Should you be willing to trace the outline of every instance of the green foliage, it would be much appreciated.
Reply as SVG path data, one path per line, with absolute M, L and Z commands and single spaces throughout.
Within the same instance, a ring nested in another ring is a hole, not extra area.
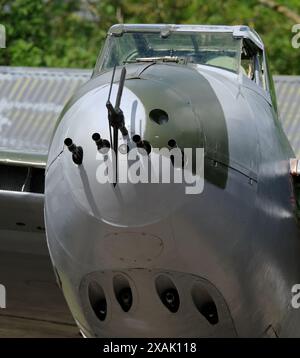
M 283 15 L 272 9 L 262 5 L 258 0 L 151 0 L 46 0 L 0 0 L 0 22 L 6 26 L 7 38 L 7 48 L 1 50 L 0 59 L 0 65 L 26 66 L 77 67 L 90 68 L 94 66 L 98 54 L 108 29 L 112 24 L 121 22 L 130 23 L 167 23 L 226 24 L 230 25 L 243 24 L 252 26 L 260 33 L 266 45 L 273 73 L 290 74 L 300 74 L 300 49 L 294 49 L 290 43 L 294 34 L 290 31 L 294 23 Z M 280 4 L 284 5 L 296 13 L 300 14 L 300 0 L 275 0 Z

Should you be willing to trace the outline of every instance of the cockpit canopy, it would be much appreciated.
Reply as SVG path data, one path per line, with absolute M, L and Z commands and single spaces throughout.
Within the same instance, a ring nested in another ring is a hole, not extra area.
M 98 74 L 115 66 L 121 66 L 127 63 L 150 62 L 174 62 L 184 64 L 198 64 L 222 69 L 237 74 L 242 74 L 273 96 L 272 80 L 268 73 L 267 63 L 262 41 L 255 31 L 246 26 L 213 26 L 191 25 L 115 25 L 108 31 L 108 36 L 97 62 L 94 74 Z
M 105 57 L 103 63 L 103 69 L 130 62 L 138 62 L 144 59 L 159 58 L 168 60 L 175 60 L 189 63 L 202 64 L 224 68 L 230 71 L 237 72 L 238 68 L 238 58 L 240 47 L 240 40 L 233 38 L 232 33 L 207 33 L 203 32 L 199 33 L 194 33 L 176 32 L 163 36 L 159 33 L 153 33 L 134 32 L 130 33 L 124 33 L 121 37 L 112 36 L 108 44 L 110 50 L 107 52 L 111 55 Z

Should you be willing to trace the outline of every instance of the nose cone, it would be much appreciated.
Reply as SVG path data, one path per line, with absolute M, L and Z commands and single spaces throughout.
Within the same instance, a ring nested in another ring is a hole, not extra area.
M 120 107 L 123 111 L 128 137 L 118 133 L 118 165 L 118 180 L 114 185 L 104 167 L 107 163 L 106 155 L 97 150 L 94 133 L 99 133 L 101 138 L 111 142 L 106 105 L 110 84 L 105 84 L 89 91 L 68 109 L 56 131 L 50 151 L 46 179 L 46 208 L 47 236 L 52 258 L 63 283 L 64 292 L 74 316 L 88 335 L 105 336 L 148 336 L 194 336 L 195 332 L 202 336 L 215 335 L 220 330 L 234 334 L 229 313 L 223 298 L 209 281 L 202 280 L 199 266 L 210 260 L 200 260 L 195 252 L 193 263 L 189 263 L 182 255 L 194 250 L 201 253 L 201 236 L 198 232 L 200 209 L 206 207 L 204 202 L 200 207 L 201 195 L 187 195 L 187 186 L 192 186 L 196 183 L 174 183 L 172 159 L 159 154 L 155 150 L 171 146 L 180 150 L 202 148 L 206 143 L 213 152 L 224 150 L 226 143 L 222 130 L 225 118 L 219 118 L 220 105 L 208 84 L 200 77 L 201 88 L 207 93 L 206 86 L 210 88 L 210 94 L 197 98 L 192 87 L 190 91 L 184 90 L 183 77 L 176 77 L 169 81 L 145 70 L 144 79 L 126 79 Z M 136 147 L 135 135 L 150 144 L 151 152 L 129 159 L 124 153 Z M 83 148 L 83 159 L 80 165 L 74 163 L 71 152 L 63 145 L 65 138 L 71 138 L 74 144 Z M 162 157 L 172 170 L 169 184 L 162 181 L 163 167 L 155 167 L 157 157 Z M 187 170 L 192 175 L 198 161 L 184 157 L 184 161 L 173 165 L 182 172 L 182 165 L 188 163 Z M 214 116 L 214 124 L 210 126 L 209 138 L 204 138 L 203 123 L 209 123 L 208 113 Z M 135 182 L 145 167 L 149 170 L 145 182 Z M 180 73 L 192 81 L 195 71 L 181 69 Z M 118 85 L 112 86 L 111 102 L 115 101 Z M 185 223 L 180 233 L 174 232 L 181 222 Z M 213 128 L 217 128 L 217 134 L 212 137 Z M 124 168 L 127 175 L 127 183 L 124 179 Z M 145 162 L 145 158 L 155 160 Z M 212 254 L 213 248 L 206 251 Z M 208 271 L 203 277 L 210 276 Z M 208 112 L 212 104 L 214 109 Z M 187 228 L 186 234 L 181 234 Z

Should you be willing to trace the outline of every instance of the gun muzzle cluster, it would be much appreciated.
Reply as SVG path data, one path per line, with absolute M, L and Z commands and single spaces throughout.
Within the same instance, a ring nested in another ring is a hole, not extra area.
M 100 134 L 98 133 L 94 133 L 92 136 L 92 138 L 96 145 L 98 150 L 102 150 L 104 151 L 110 149 L 110 145 L 111 146 L 109 141 L 105 139 L 102 139 Z
M 66 138 L 64 142 L 64 143 L 72 154 L 72 158 L 74 163 L 78 165 L 81 165 L 83 160 L 83 150 L 81 146 L 76 146 L 73 142 L 71 138 Z
M 142 140 L 140 136 L 140 135 L 137 134 L 132 137 L 133 142 L 135 143 L 138 148 L 140 148 L 144 149 L 147 153 L 149 155 L 151 151 L 151 144 L 146 140 Z

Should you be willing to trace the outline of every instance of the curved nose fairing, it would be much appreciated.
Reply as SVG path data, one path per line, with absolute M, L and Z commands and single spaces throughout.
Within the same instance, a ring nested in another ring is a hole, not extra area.
M 191 199 L 185 193 L 183 184 L 145 184 L 119 183 L 115 186 L 110 183 L 99 184 L 99 167 L 104 155 L 99 154 L 91 137 L 94 132 L 99 132 L 102 138 L 110 139 L 106 108 L 109 84 L 104 84 L 85 94 L 67 111 L 56 132 L 50 152 L 56 150 L 54 143 L 61 145 L 66 137 L 72 138 L 75 143 L 83 147 L 84 154 L 82 165 L 78 166 L 72 162 L 70 153 L 65 150 L 49 163 L 46 178 L 46 201 L 45 210 L 47 226 L 47 235 L 51 256 L 61 281 L 64 292 L 74 316 L 86 336 L 234 336 L 235 331 L 225 300 L 205 272 L 205 280 L 198 267 L 186 270 L 186 264 L 179 252 L 171 222 L 180 220 L 186 206 L 195 205 L 195 200 L 201 200 L 201 195 Z M 225 163 L 228 158 L 228 139 L 225 120 L 220 104 L 208 82 L 199 73 L 197 80 L 203 93 L 197 96 L 192 92 L 184 91 L 179 79 L 177 87 L 173 77 L 168 81 L 150 76 L 151 70 L 148 78 L 127 80 L 121 104 L 130 138 L 137 134 L 156 148 L 165 147 L 170 139 L 174 139 L 180 148 L 193 148 L 206 146 L 210 153 L 222 153 Z M 222 170 L 217 178 L 208 173 L 207 180 L 222 189 L 226 186 L 227 172 Z M 149 118 L 149 113 L 156 108 L 168 114 L 168 120 L 161 123 Z M 196 236 L 197 225 L 188 229 L 201 243 L 201 232 Z M 119 144 L 132 145 L 119 134 Z M 116 97 L 117 85 L 113 85 L 112 99 Z M 202 130 L 205 122 L 207 131 Z M 166 70 L 176 73 L 173 68 Z

